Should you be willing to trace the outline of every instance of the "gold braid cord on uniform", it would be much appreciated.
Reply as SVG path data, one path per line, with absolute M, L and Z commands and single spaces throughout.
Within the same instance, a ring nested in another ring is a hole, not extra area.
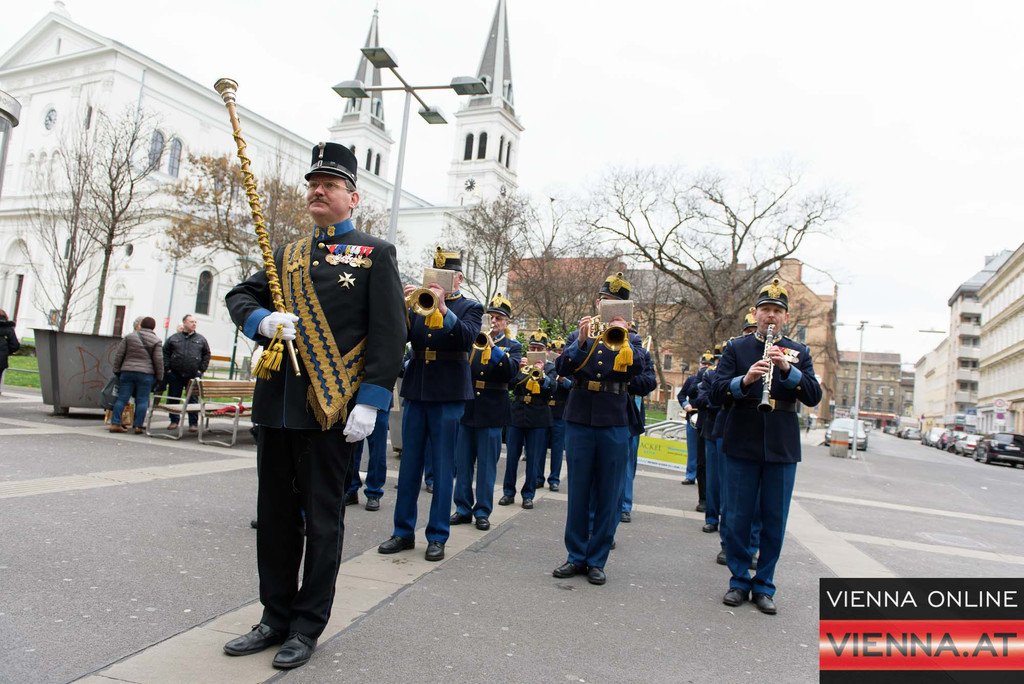
M 310 257 L 311 239 L 305 238 L 285 246 L 283 261 L 287 271 L 284 283 L 284 299 L 286 304 L 299 318 L 296 328 L 297 336 L 296 340 L 301 359 L 310 379 L 307 401 L 312 412 L 323 430 L 328 430 L 339 421 L 346 418 L 349 401 L 356 393 L 362 381 L 366 342 L 365 337 L 349 352 L 339 358 L 339 349 L 316 295 L 307 265 Z

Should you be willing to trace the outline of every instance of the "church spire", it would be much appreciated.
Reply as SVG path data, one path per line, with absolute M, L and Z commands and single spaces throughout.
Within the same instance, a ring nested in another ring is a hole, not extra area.
M 365 113 L 379 121 L 379 125 L 383 128 L 384 122 L 383 102 L 380 92 L 372 92 L 369 98 L 357 99 L 349 99 L 345 110 L 346 114 L 353 112 Z M 380 70 L 372 65 L 365 55 L 361 54 L 354 78 L 369 86 L 381 86 Z M 379 32 L 379 12 L 375 7 L 364 47 L 380 47 Z
M 507 107 L 514 115 L 514 106 L 508 29 L 507 6 L 506 0 L 499 0 L 496 8 L 478 72 L 478 77 L 487 84 L 491 92 L 489 96 L 473 98 L 469 106 L 482 106 Z

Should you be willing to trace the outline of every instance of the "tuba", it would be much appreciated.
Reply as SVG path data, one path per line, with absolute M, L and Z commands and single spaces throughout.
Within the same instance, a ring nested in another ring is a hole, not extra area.
M 766 413 L 774 410 L 774 406 L 770 397 L 770 393 L 772 378 L 774 367 L 770 367 L 768 372 L 764 376 L 761 401 L 757 407 L 759 411 Z M 769 357 L 769 351 L 774 343 L 774 324 L 769 324 L 765 334 L 765 342 L 762 360 L 767 360 Z

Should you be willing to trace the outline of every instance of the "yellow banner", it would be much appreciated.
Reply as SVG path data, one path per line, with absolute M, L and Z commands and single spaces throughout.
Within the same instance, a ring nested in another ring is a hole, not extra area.
M 638 456 L 638 463 L 683 472 L 685 472 L 688 454 L 686 441 L 641 436 L 639 441 Z

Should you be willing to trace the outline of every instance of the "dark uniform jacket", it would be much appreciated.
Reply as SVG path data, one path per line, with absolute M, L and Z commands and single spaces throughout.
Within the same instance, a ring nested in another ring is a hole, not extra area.
M 820 385 L 815 375 L 809 349 L 804 345 L 783 336 L 776 345 L 786 350 L 791 366 L 784 378 L 778 368 L 773 367 L 770 396 L 777 401 L 776 410 L 765 413 L 756 410 L 762 395 L 763 382 L 759 380 L 743 389 L 741 380 L 752 365 L 764 356 L 764 339 L 759 333 L 734 339 L 728 343 L 718 364 L 712 388 L 711 400 L 721 405 L 730 395 L 734 403 L 724 422 L 723 449 L 729 457 L 787 463 L 801 461 L 799 424 L 796 410 L 796 402 L 813 407 L 820 402 L 822 395 Z
M 520 369 L 511 384 L 513 394 L 512 411 L 512 425 L 521 429 L 544 428 L 552 426 L 552 416 L 549 404 L 553 396 L 555 388 L 555 382 L 547 375 L 543 374 L 538 383 L 540 391 L 536 394 L 532 393 L 527 387 L 530 377 L 529 373 L 531 366 Z
M 548 403 L 551 408 L 552 420 L 563 420 L 565 405 L 572 387 L 572 380 L 559 375 L 554 362 L 549 362 L 545 364 L 545 372 L 552 380 L 555 384 L 555 387 L 552 398 Z
M 582 349 L 578 341 L 578 330 L 569 335 L 565 349 L 556 361 L 557 373 L 574 381 L 565 409 L 564 416 L 565 421 L 596 427 L 629 426 L 638 434 L 641 429 L 639 412 L 629 399 L 627 383 L 630 379 L 643 371 L 642 349 L 637 336 L 630 335 L 630 343 L 633 353 L 633 363 L 625 372 L 614 371 L 614 362 L 617 352 L 610 350 L 599 340 L 585 340 Z
M 713 439 L 715 426 L 721 408 L 711 399 L 711 392 L 716 373 L 715 367 L 710 367 L 704 373 L 696 388 L 697 395 L 693 403 L 700 412 L 698 420 L 701 436 L 705 439 Z
M 401 397 L 408 400 L 435 402 L 468 401 L 475 397 L 470 378 L 469 352 L 476 337 L 480 331 L 483 308 L 480 303 L 461 295 L 445 300 L 448 308 L 442 328 L 434 329 L 428 328 L 424 317 L 408 312 L 408 339 L 411 343 L 412 357 L 405 370 L 401 390 Z
M 335 364 L 355 348 L 361 340 L 366 339 L 362 382 L 355 396 L 348 401 L 349 410 L 355 402 L 370 405 L 382 410 L 388 410 L 395 381 L 401 368 L 405 334 L 404 297 L 398 273 L 395 248 L 392 244 L 354 229 L 350 220 L 335 225 L 332 237 L 319 228 L 314 232 L 306 264 L 282 264 L 284 248 L 275 249 L 275 262 L 281 279 L 287 278 L 289 265 L 298 273 L 303 268 L 308 269 L 317 301 L 304 303 L 311 307 L 318 304 L 335 340 L 336 348 L 327 350 L 320 335 L 312 334 L 305 338 L 301 332 L 295 341 L 297 355 L 302 344 L 319 346 Z M 307 393 L 311 388 L 309 371 L 300 357 L 301 377 L 295 377 L 286 351 L 280 368 L 269 380 L 257 380 L 253 405 L 253 422 L 269 428 L 322 429 L 307 403 Z M 249 338 L 265 346 L 270 341 L 258 333 L 259 324 L 273 308 L 266 272 L 262 270 L 228 292 L 225 299 L 232 319 Z M 331 245 L 365 246 L 370 266 L 332 265 L 326 259 Z M 344 421 L 338 421 L 331 428 L 344 429 Z M 347 287 L 342 285 L 343 281 L 352 283 Z M 317 370 L 318 382 L 323 375 Z
M 519 341 L 504 335 L 495 341 L 488 364 L 481 364 L 481 352 L 473 349 L 470 354 L 471 377 L 473 381 L 474 399 L 466 404 L 461 424 L 471 427 L 503 427 L 510 424 L 511 410 L 509 395 L 509 383 L 517 374 L 522 354 L 522 346 Z

